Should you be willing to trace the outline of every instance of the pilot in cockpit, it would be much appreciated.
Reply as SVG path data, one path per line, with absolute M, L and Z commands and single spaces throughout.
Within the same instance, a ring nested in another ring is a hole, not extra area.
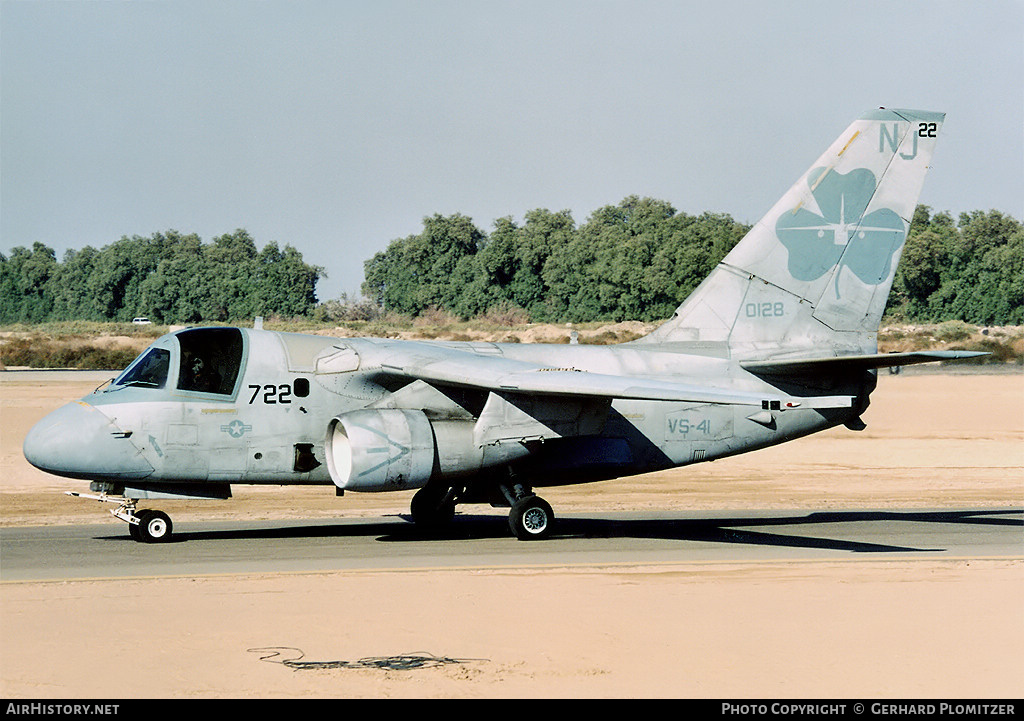
M 199 356 L 194 356 L 186 367 L 187 378 L 182 387 L 188 390 L 203 392 L 219 392 L 220 378 L 216 370 Z

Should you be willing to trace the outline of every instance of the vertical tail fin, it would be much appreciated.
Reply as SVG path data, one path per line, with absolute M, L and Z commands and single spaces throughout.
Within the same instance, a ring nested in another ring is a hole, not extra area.
M 726 341 L 735 355 L 751 357 L 796 351 L 827 343 L 833 348 L 873 352 L 877 330 L 944 116 L 936 112 L 882 109 L 866 113 L 851 125 L 739 243 L 676 312 L 673 318 L 640 342 Z

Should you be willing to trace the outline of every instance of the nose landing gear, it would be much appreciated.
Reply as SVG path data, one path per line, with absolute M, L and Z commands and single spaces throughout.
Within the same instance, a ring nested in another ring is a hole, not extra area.
M 77 497 L 88 498 L 108 503 L 117 503 L 118 507 L 109 511 L 113 516 L 127 523 L 129 527 L 129 535 L 135 541 L 147 543 L 161 543 L 170 540 L 173 529 L 173 525 L 168 515 L 161 511 L 149 509 L 137 510 L 137 500 L 120 497 L 110 497 L 105 494 L 95 495 L 67 491 L 66 495 Z

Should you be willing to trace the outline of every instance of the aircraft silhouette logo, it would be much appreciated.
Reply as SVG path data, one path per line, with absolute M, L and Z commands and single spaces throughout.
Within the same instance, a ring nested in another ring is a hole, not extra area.
M 843 175 L 825 168 L 817 168 L 808 175 L 808 183 L 820 214 L 799 206 L 781 215 L 776 223 L 776 235 L 789 252 L 788 268 L 793 277 L 805 281 L 816 280 L 836 267 L 837 285 L 840 271 L 845 266 L 867 285 L 877 285 L 887 278 L 891 270 L 893 257 L 903 243 L 906 233 L 904 221 L 891 209 L 881 208 L 864 215 L 878 183 L 872 172 L 862 168 Z

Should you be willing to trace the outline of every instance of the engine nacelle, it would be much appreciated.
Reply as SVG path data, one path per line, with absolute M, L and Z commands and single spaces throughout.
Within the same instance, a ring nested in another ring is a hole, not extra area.
M 335 485 L 344 490 L 367 491 L 399 490 L 423 487 L 429 480 L 434 469 L 435 444 L 430 422 L 423 412 L 403 409 L 384 409 L 380 410 L 360 410 L 342 414 L 332 419 L 328 425 L 325 449 L 329 473 Z
M 341 414 L 332 419 L 328 425 L 325 447 L 328 469 L 333 482 L 342 490 L 365 491 L 389 491 L 424 487 L 432 477 L 451 479 L 471 477 L 486 469 L 505 465 L 530 454 L 526 443 L 514 442 L 479 444 L 474 436 L 475 421 L 464 419 L 429 419 L 422 410 L 382 408 L 358 410 Z

